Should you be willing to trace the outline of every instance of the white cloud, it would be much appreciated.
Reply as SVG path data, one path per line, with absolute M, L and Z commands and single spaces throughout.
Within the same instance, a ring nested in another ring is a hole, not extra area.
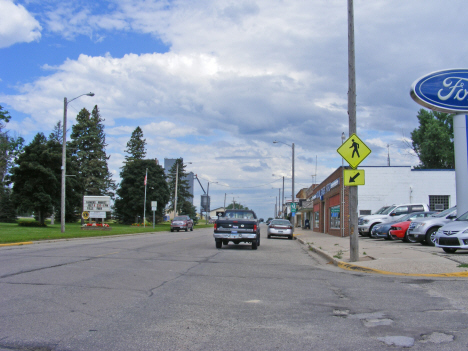
M 7 0 L 0 0 L 0 48 L 6 48 L 16 43 L 38 41 L 41 37 L 41 32 L 42 28 L 37 20 L 20 4 L 16 5 L 13 1 Z

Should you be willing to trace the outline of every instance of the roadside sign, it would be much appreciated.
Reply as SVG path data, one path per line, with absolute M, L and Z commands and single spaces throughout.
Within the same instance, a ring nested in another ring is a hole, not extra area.
M 157 201 L 151 201 L 152 212 L 153 211 L 157 211 Z
M 89 218 L 89 212 L 87 211 L 83 211 L 82 214 L 82 218 L 86 220 L 87 219 Z
M 291 212 L 294 213 L 297 211 L 297 205 L 294 201 L 292 204 L 291 202 Z
M 353 133 L 336 151 L 348 162 L 350 166 L 354 169 L 372 152 L 367 146 L 357 135 Z
M 365 171 L 361 169 L 346 169 L 345 168 L 343 178 L 344 176 L 344 185 L 347 186 L 354 186 L 365 185 Z

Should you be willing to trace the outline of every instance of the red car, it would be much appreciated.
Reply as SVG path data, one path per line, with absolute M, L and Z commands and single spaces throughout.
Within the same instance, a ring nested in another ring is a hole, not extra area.
M 407 230 L 411 222 L 412 221 L 406 221 L 402 222 L 396 223 L 392 225 L 389 231 L 389 235 L 391 235 L 392 239 L 395 240 L 402 240 L 406 242 L 410 242 L 408 239 L 407 234 Z

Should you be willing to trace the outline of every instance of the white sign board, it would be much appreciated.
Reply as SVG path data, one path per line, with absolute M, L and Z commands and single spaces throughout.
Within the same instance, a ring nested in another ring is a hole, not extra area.
M 89 214 L 89 218 L 104 218 L 105 220 L 106 216 L 106 212 L 104 211 L 90 211 Z
M 110 204 L 110 196 L 84 196 L 83 199 L 83 211 L 100 211 L 109 212 L 111 211 Z M 102 218 L 100 217 L 93 217 L 96 218 Z

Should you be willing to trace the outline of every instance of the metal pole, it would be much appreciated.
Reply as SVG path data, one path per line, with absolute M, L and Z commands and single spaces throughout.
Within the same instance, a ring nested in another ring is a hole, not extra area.
M 208 181 L 207 190 L 207 203 L 206 202 L 205 207 L 207 204 L 209 201 L 209 183 Z M 205 208 L 205 215 L 206 225 L 208 222 L 208 218 L 207 220 L 208 214 L 208 212 L 206 207 Z
M 175 192 L 174 210 L 174 217 L 178 216 L 177 215 L 177 197 L 178 179 L 178 158 L 176 161 L 176 175 Z
M 223 206 L 224 213 L 226 210 L 226 199 L 227 193 L 225 193 L 224 204 L 224 208 Z
M 281 213 L 281 218 L 284 218 L 284 177 L 283 175 L 283 180 L 282 195 L 282 200 L 281 209 L 282 215 Z
M 66 133 L 67 111 L 67 99 L 65 96 L 64 101 L 64 105 L 63 124 L 62 159 L 62 163 L 61 186 L 61 232 L 64 233 L 65 231 L 65 192 L 66 162 Z
M 144 183 L 145 187 L 144 200 L 144 215 L 143 217 L 144 227 L 146 227 L 146 198 L 147 182 L 147 170 L 146 168 L 145 179 L 145 185 Z
M 355 69 L 354 34 L 354 21 L 353 0 L 348 0 L 348 68 L 349 80 L 348 103 L 349 125 L 349 136 L 356 132 L 356 92 Z M 358 216 L 357 212 L 358 204 L 358 186 L 352 186 L 349 190 L 349 205 L 350 227 L 350 261 L 353 262 L 359 261 L 358 223 Z
M 292 145 L 292 203 L 296 202 L 295 201 L 295 197 L 294 182 L 295 177 L 294 172 L 294 158 L 295 160 L 294 150 L 295 146 L 293 142 Z M 294 228 L 295 226 L 296 219 L 295 215 L 294 218 L 291 213 L 291 222 L 293 226 Z

